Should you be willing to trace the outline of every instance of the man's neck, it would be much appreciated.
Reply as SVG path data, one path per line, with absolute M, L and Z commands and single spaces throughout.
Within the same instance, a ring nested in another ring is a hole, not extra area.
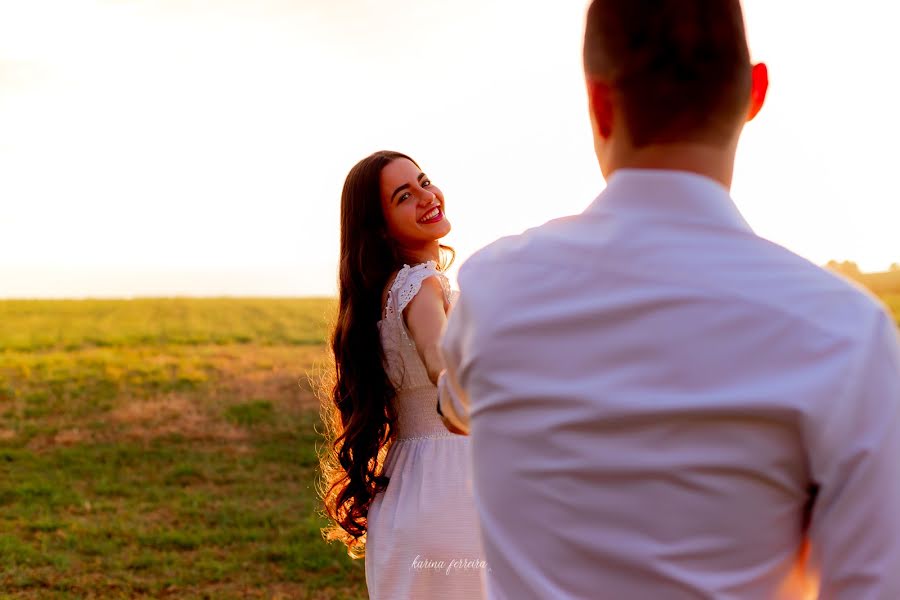
M 617 169 L 651 169 L 685 171 L 708 177 L 722 184 L 726 189 L 730 189 L 732 181 L 736 148 L 719 148 L 707 145 L 690 143 L 681 143 L 677 144 L 653 145 L 621 153 L 611 160 L 603 175 L 608 179 Z

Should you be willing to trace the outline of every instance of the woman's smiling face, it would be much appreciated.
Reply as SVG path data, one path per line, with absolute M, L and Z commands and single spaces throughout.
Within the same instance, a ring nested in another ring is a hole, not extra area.
M 444 214 L 444 199 L 442 193 L 413 162 L 406 159 L 396 159 L 384 167 L 381 173 L 381 199 L 388 235 L 402 247 L 410 249 L 416 249 L 433 242 L 447 235 L 452 227 Z

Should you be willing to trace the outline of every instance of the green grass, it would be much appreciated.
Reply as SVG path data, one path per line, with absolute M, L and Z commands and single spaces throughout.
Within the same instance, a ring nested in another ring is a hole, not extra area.
M 230 407 L 226 410 L 226 416 L 228 420 L 237 424 L 249 427 L 259 424 L 272 422 L 275 416 L 271 402 L 258 400 L 234 405 Z
M 296 421 L 296 431 L 277 436 L 285 451 L 276 454 L 257 451 L 259 443 L 247 439 L 240 448 L 224 443 L 186 444 L 163 439 L 150 443 L 83 444 L 36 453 L 26 448 L 7 448 L 0 453 L 0 525 L 0 556 L 3 562 L 0 587 L 8 593 L 18 592 L 23 597 L 42 597 L 49 591 L 104 595 L 115 590 L 154 597 L 177 590 L 177 597 L 240 597 L 247 591 L 291 590 L 287 597 L 364 597 L 361 564 L 351 562 L 339 549 L 322 543 L 310 485 L 314 464 L 295 449 L 315 444 L 314 422 L 307 416 Z
M 111 347 L 227 344 L 290 345 L 322 344 L 335 302 L 330 299 L 232 299 L 207 298 L 200 299 L 176 298 L 172 299 L 98 300 L 70 301 L 38 300 L 0 301 L 0 349 L 25 350 L 72 350 L 90 347 Z
M 362 561 L 349 560 L 343 548 L 323 542 L 315 487 L 318 413 L 309 381 L 324 360 L 325 320 L 334 303 L 326 300 L 145 300 L 114 302 L 0 302 L 0 598 L 282 598 L 349 599 L 366 597 Z

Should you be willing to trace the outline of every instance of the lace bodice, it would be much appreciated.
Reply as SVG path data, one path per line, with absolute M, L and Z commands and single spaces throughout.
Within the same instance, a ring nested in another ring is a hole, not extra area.
M 398 273 L 388 293 L 382 320 L 378 323 L 385 360 L 385 368 L 397 394 L 394 399 L 398 420 L 398 437 L 425 436 L 447 433 L 436 412 L 437 391 L 431 381 L 403 319 L 403 311 L 421 288 L 422 282 L 429 277 L 438 277 L 448 303 L 453 299 L 448 280 L 438 269 L 434 260 L 412 266 L 405 265 Z

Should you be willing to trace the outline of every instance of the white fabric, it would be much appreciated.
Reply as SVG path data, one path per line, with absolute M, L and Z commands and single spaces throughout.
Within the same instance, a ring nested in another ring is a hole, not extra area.
M 782 587 L 800 544 L 809 488 L 818 486 L 810 530 L 813 563 L 822 573 L 820 598 L 847 600 L 900 599 L 900 352 L 895 324 L 875 299 L 838 277 L 753 234 L 724 189 L 712 180 L 679 171 L 616 171 L 605 190 L 585 212 L 497 242 L 476 254 L 459 271 L 461 295 L 451 314 L 443 346 L 448 369 L 440 381 L 442 409 L 471 430 L 475 496 L 490 573 L 486 580 L 490 599 L 767 599 L 793 596 Z
M 378 324 L 386 361 L 385 367 L 394 386 L 399 391 L 424 387 L 434 388 L 413 341 L 406 328 L 403 316 L 404 309 L 421 288 L 422 282 L 430 277 L 438 277 L 448 303 L 453 297 L 446 276 L 439 271 L 434 260 L 413 266 L 404 265 L 395 278 L 388 293 L 382 321 Z M 429 408 L 435 413 L 436 401 Z M 434 424 L 430 422 L 425 423 L 426 427 Z M 440 431 L 446 430 L 441 426 Z
M 384 473 L 391 479 L 385 491 L 377 495 L 369 509 L 365 564 L 369 597 L 378 600 L 430 599 L 445 600 L 477 600 L 483 597 L 482 572 L 486 567 L 480 544 L 476 515 L 472 498 L 469 447 L 469 438 L 448 433 L 436 412 L 437 394 L 404 323 L 403 310 L 428 277 L 438 277 L 450 301 L 449 283 L 433 261 L 401 269 L 391 287 L 383 319 L 379 324 L 387 371 L 398 393 L 393 400 L 398 417 L 398 437 L 386 454 Z

